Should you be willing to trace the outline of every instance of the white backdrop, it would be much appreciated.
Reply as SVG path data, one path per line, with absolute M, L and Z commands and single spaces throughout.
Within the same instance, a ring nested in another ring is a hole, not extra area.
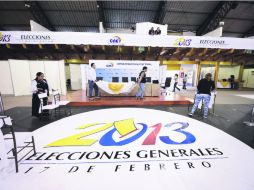
M 83 87 L 80 86 L 82 85 L 81 82 L 82 78 L 81 80 L 81 72 L 80 65 L 75 64 L 71 64 L 69 65 L 70 67 L 70 73 L 71 85 L 71 89 L 74 90 L 79 90 Z
M 59 91 L 61 94 L 66 95 L 66 84 L 65 73 L 64 62 L 63 60 L 59 61 L 40 61 L 18 60 L 10 60 L 3 62 L 1 62 L 0 67 L 0 90 L 2 94 L 14 94 L 15 96 L 26 95 L 31 95 L 31 82 L 35 77 L 37 72 L 43 72 L 45 75 L 45 77 L 52 88 Z
M 89 60 L 89 66 L 91 63 L 95 63 L 96 67 L 96 71 L 97 77 L 103 77 L 103 80 L 110 82 L 112 82 L 112 77 L 119 77 L 119 82 L 122 82 L 122 77 L 128 77 L 128 80 L 131 81 L 131 77 L 135 77 L 137 78 L 143 67 L 146 66 L 148 68 L 146 76 L 151 77 L 151 81 L 154 80 L 159 80 L 159 61 L 152 61 L 126 60 Z
M 11 70 L 11 74 L 13 83 L 14 92 L 15 96 L 26 95 L 32 94 L 31 93 L 31 82 L 30 73 L 29 62 L 26 60 L 9 60 Z
M 155 31 L 157 28 L 158 27 L 159 27 L 161 31 L 161 35 L 167 35 L 167 31 L 168 25 L 166 24 L 167 25 L 162 25 L 149 22 L 144 22 L 140 23 L 136 23 L 136 34 L 139 34 L 148 35 L 150 29 L 153 27 Z
M 3 94 L 13 94 L 13 88 L 11 76 L 10 66 L 8 61 L 0 61 L 0 92 Z

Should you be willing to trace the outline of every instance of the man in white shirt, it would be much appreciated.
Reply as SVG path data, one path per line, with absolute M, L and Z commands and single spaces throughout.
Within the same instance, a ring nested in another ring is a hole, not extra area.
M 89 99 L 92 99 L 93 89 L 95 90 L 95 94 L 96 98 L 99 98 L 99 94 L 98 96 L 99 92 L 98 87 L 96 83 L 97 82 L 96 77 L 96 70 L 95 70 L 96 68 L 95 63 L 91 63 L 91 68 L 89 69 L 88 76 L 89 93 Z
M 178 81 L 178 74 L 175 74 L 174 79 L 174 83 L 173 92 L 175 92 L 175 89 L 178 89 L 179 92 L 181 90 L 177 87 Z

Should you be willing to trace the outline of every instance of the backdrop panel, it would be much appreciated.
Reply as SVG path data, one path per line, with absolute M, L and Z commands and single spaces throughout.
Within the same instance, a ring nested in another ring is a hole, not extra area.
M 66 95 L 67 91 L 66 83 L 65 66 L 64 60 L 60 60 L 59 62 L 58 60 L 59 74 L 59 79 L 60 85 L 60 89 L 59 89 L 61 94 Z
M 45 73 L 44 62 L 42 61 L 29 61 L 30 70 L 30 74 L 31 80 L 35 79 L 36 78 L 36 74 L 37 72 L 41 72 Z
M 44 61 L 45 73 L 45 77 L 47 80 L 49 84 L 52 88 L 56 90 L 60 90 L 61 89 L 60 80 L 59 72 L 58 61 Z
M 60 93 L 64 95 L 66 94 L 66 88 L 65 69 L 63 60 L 59 61 L 39 61 L 17 60 L 10 60 L 6 61 L 1 61 L 0 68 L 0 91 L 4 94 L 14 94 L 15 96 L 26 95 L 31 95 L 31 82 L 35 77 L 37 72 L 43 72 L 45 75 L 45 77 L 52 88 L 59 90 Z
M 8 61 L 0 61 L 0 92 L 3 94 L 13 94 L 13 92 L 14 94 L 12 81 L 11 77 L 11 73 L 9 63 Z
M 26 60 L 9 60 L 11 70 L 11 74 L 13 83 L 14 93 L 15 96 L 26 95 L 32 94 L 31 93 L 31 82 L 30 73 L 29 62 Z
M 89 60 L 89 65 L 94 62 L 96 65 L 96 71 L 97 77 L 102 77 L 104 81 L 111 82 L 128 82 L 126 81 L 122 81 L 128 78 L 128 81 L 131 81 L 131 77 L 133 77 L 137 78 L 143 67 L 147 65 L 148 69 L 146 76 L 152 80 L 159 80 L 159 61 L 141 61 L 119 60 Z
M 72 64 L 70 64 L 70 68 L 71 84 L 71 89 L 74 90 L 80 90 L 81 88 L 81 72 L 80 65 Z

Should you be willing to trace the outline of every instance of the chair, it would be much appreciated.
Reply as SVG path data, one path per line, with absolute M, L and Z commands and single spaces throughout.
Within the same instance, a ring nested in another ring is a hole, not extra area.
M 96 79 L 97 81 L 102 80 L 103 80 L 103 77 L 96 77 Z
M 66 116 L 68 115 L 67 110 L 67 106 L 68 108 L 70 116 L 71 114 L 71 107 L 69 105 L 70 101 L 61 101 L 60 98 L 60 93 L 57 91 L 53 91 L 53 99 L 52 104 L 57 105 L 59 105 L 59 111 L 60 113 L 60 108 L 64 107 L 62 108 L 64 108 L 65 116 Z
M 138 81 L 137 80 L 136 77 L 131 77 L 131 81 L 134 82 Z
M 128 82 L 128 77 L 122 77 L 122 82 Z
M 18 138 L 15 134 L 13 127 L 13 120 L 8 116 L 0 116 L 0 127 L 4 133 L 3 137 L 4 143 L 7 147 L 7 158 L 10 159 L 14 159 L 15 163 L 15 168 L 17 173 L 19 171 L 18 164 L 20 161 L 32 152 L 34 156 L 36 153 L 34 137 L 29 135 L 26 133 L 22 133 L 22 135 L 18 135 Z M 29 151 L 24 153 L 24 150 L 27 149 L 27 148 L 31 149 Z M 29 138 L 31 138 L 30 142 L 26 140 Z M 18 155 L 20 155 L 22 156 L 19 160 Z M 10 157 L 9 154 L 12 154 Z M 1 130 L 0 131 L 1 134 Z
M 146 81 L 147 83 L 151 83 L 151 77 L 146 77 Z
M 167 94 L 165 95 L 170 94 L 169 92 L 169 88 L 171 85 L 171 77 L 167 77 L 165 81 L 165 82 L 164 86 L 162 86 L 160 87 L 165 90 L 162 92 L 160 93 L 163 94 Z
M 212 108 L 209 107 L 209 113 L 213 113 L 211 114 L 215 115 L 215 105 L 217 92 L 213 92 L 213 99 L 214 97 L 213 101 L 211 98 L 209 104 L 211 103 L 212 100 Z M 200 101 L 201 106 L 202 107 L 198 106 L 197 110 L 199 110 L 199 114 L 198 115 L 202 116 L 204 109 L 204 103 L 203 98 L 201 102 Z M 190 110 L 190 106 L 195 104 L 195 102 L 197 93 L 196 91 L 194 98 L 193 104 L 192 104 L 191 103 L 191 101 L 188 105 L 188 113 Z M 210 109 L 212 109 L 212 112 L 210 112 Z
M 112 77 L 112 82 L 119 82 L 119 77 Z
M 250 121 L 245 121 L 243 122 L 245 125 L 253 127 L 254 125 L 254 107 L 253 107 L 251 115 L 251 117 Z
M 1 93 L 0 91 L 0 115 L 5 115 L 4 107 L 2 98 Z
M 59 108 L 59 105 L 55 104 L 47 105 L 49 104 L 45 105 L 44 104 L 43 99 L 46 98 L 47 98 L 47 93 L 40 93 L 42 94 L 38 94 L 38 96 L 40 100 L 41 104 L 40 105 L 40 109 L 39 111 L 40 115 L 40 119 L 42 119 L 44 117 L 48 117 L 49 119 L 52 118 L 52 113 L 53 109 L 55 112 L 55 116 L 56 114 L 57 108 Z

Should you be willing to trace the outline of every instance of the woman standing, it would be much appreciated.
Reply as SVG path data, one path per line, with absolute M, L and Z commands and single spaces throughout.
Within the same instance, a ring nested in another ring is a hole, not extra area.
M 136 94 L 136 98 L 138 99 L 142 99 L 144 98 L 145 90 L 146 76 L 147 68 L 145 65 L 139 75 L 138 81 L 139 89 L 138 93 Z
M 201 79 L 198 84 L 197 89 L 198 90 L 196 95 L 195 98 L 194 104 L 191 111 L 188 115 L 192 117 L 198 106 L 200 102 L 200 101 L 204 101 L 204 113 L 203 117 L 205 120 L 208 116 L 209 108 L 209 104 L 211 96 L 211 91 L 214 91 L 215 87 L 214 81 L 212 81 L 212 77 L 211 73 L 207 73 L 205 76 L 205 78 Z
M 36 77 L 32 82 L 32 93 L 33 91 L 32 100 L 32 116 L 38 117 L 40 116 L 39 112 L 40 106 L 40 100 L 38 96 L 38 94 L 43 93 L 47 93 L 47 96 L 49 96 L 49 85 L 47 83 L 46 79 L 44 79 L 44 74 L 42 72 L 38 72 L 36 75 Z M 43 105 L 47 105 L 48 98 L 47 97 L 43 99 Z

